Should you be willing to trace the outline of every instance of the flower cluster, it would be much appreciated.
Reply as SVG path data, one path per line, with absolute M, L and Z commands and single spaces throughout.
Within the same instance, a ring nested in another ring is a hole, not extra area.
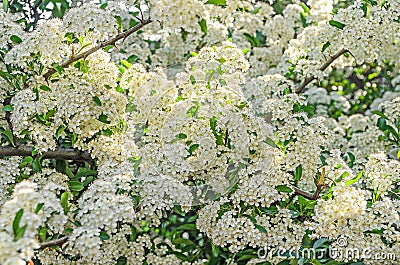
M 39 246 L 36 236 L 36 230 L 46 222 L 52 215 L 55 211 L 61 217 L 63 213 L 61 206 L 52 192 L 48 191 L 41 193 L 37 192 L 37 185 L 30 181 L 23 181 L 15 186 L 13 193 L 10 199 L 1 206 L 0 210 L 1 216 L 0 221 L 2 238 L 0 244 L 0 259 L 3 264 L 24 264 L 24 260 L 26 260 L 33 256 L 33 250 L 39 248 Z M 65 227 L 66 219 L 59 218 L 61 227 Z

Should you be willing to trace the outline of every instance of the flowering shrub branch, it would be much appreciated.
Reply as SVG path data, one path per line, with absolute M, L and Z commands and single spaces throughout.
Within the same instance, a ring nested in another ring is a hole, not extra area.
M 115 46 L 116 42 L 120 40 L 124 40 L 125 39 L 132 34 L 138 31 L 146 25 L 152 22 L 152 20 L 150 19 L 144 19 L 140 21 L 140 23 L 133 27 L 117 35 L 111 39 L 103 42 L 99 45 L 88 50 L 75 56 L 76 55 L 72 55 L 72 57 L 67 61 L 61 65 L 64 68 L 81 59 L 85 59 L 86 58 L 91 54 L 95 53 L 95 52 L 108 46 Z M 49 70 L 43 75 L 45 79 L 47 79 L 53 74 L 57 71 L 53 68 Z
M 312 193 L 307 192 L 295 187 L 294 190 L 294 191 L 296 195 L 300 195 L 310 200 L 316 200 L 319 198 L 320 192 L 323 190 L 319 188 L 318 187 L 316 192 L 312 194 Z
M 327 60 L 319 69 L 320 71 L 324 71 L 325 70 L 337 59 L 342 55 L 349 51 L 346 49 L 341 49 L 340 51 L 336 53 Z M 315 80 L 316 77 L 315 76 L 311 76 L 306 78 L 305 79 L 301 84 L 296 90 L 296 93 L 304 93 L 306 90 L 307 85 L 314 80 Z
M 90 154 L 90 153 L 73 149 L 60 148 L 53 151 L 48 151 L 41 154 L 43 158 L 50 159 L 65 160 L 69 160 L 87 162 L 92 165 L 94 165 L 94 161 Z M 27 146 L 20 146 L 16 147 L 8 146 L 0 146 L 0 156 L 1 158 L 9 156 L 31 156 L 32 154 L 33 147 Z
M 51 240 L 44 242 L 40 243 L 40 249 L 44 249 L 50 247 L 60 246 L 66 243 L 67 242 L 69 237 L 65 236 L 58 239 Z
M 40 18 L 40 14 L 39 14 L 38 10 L 43 1 L 44 0 L 38 0 L 38 2 L 37 0 L 31 10 L 32 10 L 33 15 L 32 13 L 32 15 L 34 19 L 33 24 L 34 26 L 37 25 L 38 22 Z

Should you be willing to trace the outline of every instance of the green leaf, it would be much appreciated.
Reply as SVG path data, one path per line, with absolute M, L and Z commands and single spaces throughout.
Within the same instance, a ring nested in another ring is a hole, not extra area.
M 64 127 L 60 126 L 57 130 L 56 132 L 56 136 L 55 134 L 57 140 L 58 140 L 62 133 L 65 131 L 66 127 Z
M 69 186 L 72 191 L 80 191 L 84 189 L 84 187 L 82 183 L 78 181 L 69 181 Z
M 330 25 L 339 29 L 343 30 L 343 29 L 346 25 L 338 21 L 332 20 L 330 20 L 329 23 Z
M 32 169 L 36 172 L 40 172 L 42 167 L 41 166 L 40 159 L 35 159 L 32 163 Z
M 96 96 L 94 97 L 93 98 L 94 102 L 99 106 L 102 106 L 102 103 L 100 99 Z
M 51 65 L 54 69 L 54 71 L 55 69 L 57 73 L 62 74 L 64 72 L 64 68 L 60 65 L 56 63 L 54 63 Z
M 16 146 L 14 142 L 14 138 L 12 132 L 10 130 L 6 130 L 1 133 L 7 138 L 5 139 L 9 140 L 7 141 L 11 143 L 13 147 L 17 147 Z
M 120 16 L 116 16 L 116 17 L 118 28 L 121 32 L 123 28 L 122 21 L 122 20 Z
M 277 190 L 284 193 L 289 193 L 293 192 L 293 190 L 287 186 L 285 185 L 278 185 L 277 187 L 276 185 L 276 190 Z
M 331 44 L 329 41 L 325 43 L 322 48 L 321 52 L 323 53 Z
M 193 245 L 194 243 L 194 242 L 188 239 L 181 238 L 177 238 L 175 239 L 171 242 L 175 245 L 185 244 L 186 245 Z
M 244 35 L 249 42 L 250 42 L 252 47 L 260 47 L 261 45 L 260 41 L 255 37 L 247 33 L 244 33 Z
M 349 175 L 349 172 L 345 171 L 345 173 L 344 171 L 340 177 L 335 180 L 336 183 L 340 182 Z
M 34 148 L 36 147 L 32 147 L 31 156 L 35 156 L 37 153 L 36 149 Z
M 312 264 L 317 265 L 322 265 L 322 263 L 316 259 L 313 259 L 311 262 Z
M 211 242 L 212 252 L 214 257 L 218 257 L 219 253 L 219 247 L 215 245 L 212 243 Z
M 310 10 L 308 6 L 306 6 L 302 1 L 300 4 L 306 14 L 310 14 Z
M 93 176 L 90 176 L 86 177 L 83 183 L 83 184 L 85 187 L 93 181 L 94 177 Z
M 22 209 L 20 209 L 16 214 L 14 219 L 13 222 L 13 227 L 12 225 L 14 236 L 15 236 L 19 227 L 20 223 L 24 210 Z
M 337 265 L 342 264 L 337 261 L 333 260 L 332 260 L 328 262 L 323 265 Z
M 39 237 L 42 241 L 46 241 L 47 228 L 45 227 L 41 227 L 39 231 Z
M 43 208 L 44 204 L 45 203 L 39 203 L 35 209 L 34 212 L 36 214 Z
M 69 167 L 67 162 L 65 165 L 65 175 L 66 173 L 68 177 L 72 179 L 75 178 L 74 173 L 73 174 L 70 168 Z
M 300 16 L 303 27 L 307 27 L 308 26 L 307 19 L 307 13 L 303 12 L 301 12 Z
M 221 57 L 218 59 L 215 60 L 222 64 L 226 62 L 226 59 L 222 57 Z
M 175 229 L 180 230 L 197 230 L 196 225 L 194 224 L 184 224 L 182 225 Z
M 102 231 L 100 233 L 100 239 L 103 241 L 110 239 L 110 237 L 106 232 Z
M 199 106 L 197 105 L 193 106 L 187 111 L 187 114 L 188 118 L 196 117 L 198 113 L 199 110 Z
M 277 147 L 275 143 L 271 138 L 267 137 L 266 138 L 265 142 L 272 147 L 275 148 Z
M 183 211 L 181 206 L 180 205 L 176 205 L 172 208 L 173 212 L 174 212 L 178 214 L 183 217 L 186 215 L 186 212 Z
M 205 35 L 207 33 L 207 29 L 206 20 L 202 19 L 201 19 L 199 23 L 200 26 L 203 33 L 204 31 Z
M 245 214 L 242 215 L 250 219 L 253 223 L 257 223 L 257 221 L 253 216 Z
M 70 32 L 66 32 L 68 33 L 65 33 L 64 37 L 68 44 L 72 44 L 74 40 L 74 33 Z
M 42 86 L 41 84 L 40 89 L 46 91 L 51 91 L 50 87 L 43 85 Z
M 5 13 L 7 13 L 9 4 L 9 1 L 7 0 L 3 0 L 3 9 Z
M 13 84 L 10 80 L 14 79 L 14 76 L 10 74 L 7 72 L 1 71 L 0 69 L 0 77 L 4 79 L 6 81 L 11 85 L 13 85 Z
M 93 176 L 97 174 L 97 171 L 95 170 L 93 170 L 85 168 L 79 168 L 78 171 L 75 176 L 74 179 L 80 179 L 80 178 L 89 176 Z
M 124 256 L 120 256 L 117 261 L 116 265 L 126 265 L 128 261 L 126 257 Z
M 195 221 L 196 219 L 197 221 L 198 215 L 194 215 L 194 216 L 189 217 L 187 221 L 189 222 L 187 223 L 191 223 Z
M 190 80 L 192 84 L 195 84 L 196 82 L 195 77 L 192 75 L 190 75 Z
M 137 108 L 135 107 L 137 106 L 132 103 L 130 101 L 126 106 L 126 107 L 125 111 L 128 112 L 134 112 Z
M 141 161 L 142 161 L 142 157 L 140 156 L 135 156 L 137 157 L 132 157 L 128 159 L 130 162 L 134 163 L 134 173 L 136 176 L 139 172 L 139 169 Z
M 187 256 L 178 251 L 170 251 L 169 254 L 172 254 L 178 258 L 185 261 L 189 258 Z
M 347 152 L 347 154 L 350 160 L 348 163 L 349 167 L 352 168 L 354 164 L 355 160 L 355 158 L 354 154 L 350 153 L 352 152 Z
M 27 224 L 26 224 L 22 227 L 18 228 L 14 236 L 14 241 L 16 241 L 23 237 L 24 234 L 26 230 L 27 226 Z
M 123 60 L 122 59 L 121 63 L 125 68 L 129 69 L 131 67 L 131 63 L 127 62 L 129 61 Z
M 22 42 L 21 38 L 16 35 L 12 35 L 10 38 L 12 41 L 18 44 L 20 44 Z
M 387 119 L 387 118 L 384 113 L 377 110 L 373 110 L 373 111 L 370 112 L 374 114 L 375 114 L 385 119 Z
M 262 226 L 257 224 L 254 224 L 255 227 L 262 232 L 266 234 L 268 233 L 266 229 Z
M 386 125 L 386 119 L 381 117 L 380 117 L 377 122 L 377 127 L 382 130 L 384 130 Z
M 12 105 L 7 105 L 3 107 L 2 110 L 8 112 L 10 112 L 14 110 Z
M 187 137 L 187 135 L 183 133 L 179 133 L 176 137 L 178 139 L 186 139 Z
M 317 249 L 327 241 L 329 241 L 325 238 L 321 238 L 317 240 L 313 245 L 313 249 Z
M 247 254 L 245 255 L 244 255 L 238 258 L 237 261 L 241 261 L 248 260 L 255 258 L 257 258 L 257 255 Z
M 67 192 L 63 192 L 61 196 L 60 203 L 63 209 L 65 215 L 66 214 L 69 212 L 69 208 L 68 204 L 69 194 L 71 193 Z
M 362 11 L 363 9 L 364 17 L 367 17 L 369 9 L 369 8 L 364 2 L 361 7 Z
M 112 122 L 108 121 L 108 116 L 104 114 L 101 114 L 98 119 L 100 121 L 104 123 L 109 124 Z
M 302 175 L 302 165 L 298 165 L 300 166 L 297 166 L 295 170 L 294 175 L 295 180 L 297 180 L 297 181 L 301 179 Z
M 20 164 L 19 167 L 20 168 L 22 169 L 23 168 L 29 164 L 31 164 L 33 160 L 34 159 L 30 156 L 28 156 L 24 157 L 24 158 Z
M 198 53 L 197 53 L 193 51 L 191 51 L 190 54 L 191 55 L 194 57 L 198 56 Z
M 392 127 L 388 125 L 386 125 L 385 127 L 384 125 L 384 130 L 390 132 L 399 142 L 400 138 L 398 134 L 393 127 Z
M 245 56 L 250 50 L 249 48 L 244 48 L 243 50 L 242 48 L 242 52 Z
M 347 181 L 346 181 L 345 185 L 346 183 L 346 186 L 349 186 L 355 183 L 362 177 L 363 173 L 364 172 L 359 172 L 357 176 L 352 179 L 351 179 Z
M 209 0 L 204 4 L 212 4 L 217 5 L 226 6 L 226 0 Z
M 367 76 L 368 80 L 371 80 L 378 76 L 379 76 L 379 74 L 375 72 L 373 73 L 372 73 Z

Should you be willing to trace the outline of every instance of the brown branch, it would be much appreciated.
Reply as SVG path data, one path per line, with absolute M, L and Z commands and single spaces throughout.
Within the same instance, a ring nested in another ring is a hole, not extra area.
M 320 175 L 318 179 L 315 180 L 316 188 L 317 186 L 315 193 L 313 194 L 310 193 L 302 190 L 296 187 L 294 187 L 294 195 L 300 195 L 310 200 L 317 200 L 320 196 L 320 194 L 322 191 L 326 186 L 325 184 L 324 186 L 325 172 L 325 167 L 322 167 L 321 175 Z
M 342 55 L 349 51 L 346 49 L 341 49 L 340 51 L 335 54 L 326 61 L 319 69 L 320 71 L 324 71 L 326 69 L 337 59 Z M 315 77 L 313 76 L 305 79 L 301 85 L 297 88 L 296 93 L 301 93 L 305 92 L 306 89 L 305 89 L 308 84 L 314 80 L 315 80 Z
M 40 18 L 40 15 L 38 11 L 39 6 L 42 4 L 43 0 L 38 0 L 32 8 L 33 16 L 34 20 L 33 24 L 33 28 L 36 28 L 38 22 Z
M 94 160 L 88 152 L 81 151 L 72 149 L 59 148 L 53 151 L 47 151 L 42 154 L 43 158 L 46 158 L 62 160 L 67 160 L 82 161 L 87 162 L 92 165 L 94 165 Z M 10 147 L 12 146 L 0 146 L 0 158 L 8 156 L 32 156 L 32 147 L 28 146 Z
M 151 18 L 146 20 L 144 20 L 139 24 L 133 27 L 128 30 L 117 35 L 113 38 L 109 40 L 103 42 L 99 45 L 90 49 L 83 53 L 79 54 L 76 56 L 74 56 L 61 65 L 62 67 L 66 67 L 70 65 L 74 62 L 85 58 L 91 54 L 103 48 L 111 45 L 114 46 L 117 41 L 123 39 L 136 32 L 146 25 L 152 22 Z M 45 79 L 48 79 L 51 75 L 55 73 L 57 71 L 53 68 L 47 71 L 44 75 Z
M 70 237 L 66 236 L 64 237 L 60 237 L 62 238 L 47 241 L 40 244 L 40 249 L 44 249 L 48 247 L 60 246 L 67 242 L 69 238 Z
M 320 194 L 325 187 L 325 185 L 324 185 L 320 184 L 322 185 L 317 185 L 317 188 L 314 194 L 304 191 L 296 187 L 294 187 L 294 194 L 296 195 L 300 195 L 310 200 L 315 200 L 319 199 L 320 195 Z
M 317 194 L 317 191 L 313 194 L 302 190 L 298 188 L 294 187 L 294 194 L 303 196 L 303 197 L 308 199 L 311 200 L 315 200 L 319 198 L 319 191 Z
M 38 0 L 33 7 L 35 9 L 36 9 L 42 4 L 43 0 Z

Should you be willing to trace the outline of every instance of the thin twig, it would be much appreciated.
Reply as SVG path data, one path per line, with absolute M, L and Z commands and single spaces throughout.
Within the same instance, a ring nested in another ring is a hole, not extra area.
M 91 54 L 103 48 L 112 45 L 110 46 L 115 46 L 115 43 L 119 40 L 124 39 L 128 36 L 136 32 L 146 25 L 152 22 L 151 18 L 146 20 L 144 20 L 139 24 L 135 26 L 124 32 L 117 35 L 113 38 L 109 40 L 103 42 L 99 45 L 90 49 L 85 52 L 71 58 L 60 66 L 65 67 L 67 67 L 76 61 L 80 60 L 85 58 Z M 57 71 L 53 68 L 48 70 L 49 71 L 44 74 L 45 79 L 48 79 L 51 75 L 55 73 Z
M 64 237 L 60 237 L 62 238 L 47 241 L 40 244 L 40 249 L 44 249 L 48 247 L 60 246 L 67 242 L 69 238 L 70 237 L 66 236 Z
M 341 49 L 340 51 L 335 54 L 326 61 L 319 69 L 320 71 L 324 71 L 327 68 L 337 59 L 342 55 L 349 51 L 346 49 Z M 308 84 L 314 80 L 315 80 L 315 77 L 313 76 L 305 79 L 301 85 L 297 88 L 296 93 L 302 93 L 307 89 L 305 89 Z
M 322 171 L 321 174 L 318 179 L 315 180 L 316 187 L 316 191 L 312 194 L 308 192 L 302 190 L 296 187 L 294 187 L 294 191 L 293 195 L 300 195 L 304 197 L 305 198 L 312 200 L 317 200 L 320 196 L 320 194 L 325 187 L 326 189 L 326 185 L 324 184 L 325 176 L 325 167 L 322 167 Z M 293 199 L 294 197 L 290 198 Z
M 34 20 L 33 24 L 33 28 L 36 28 L 38 22 L 40 18 L 40 15 L 38 11 L 39 6 L 42 4 L 43 0 L 38 0 L 32 8 L 33 16 Z
M 33 7 L 35 9 L 39 7 L 43 1 L 44 0 L 38 0 Z
M 81 151 L 72 149 L 59 148 L 53 151 L 49 151 L 42 153 L 43 158 L 46 159 L 68 160 L 88 162 L 91 166 L 95 164 L 93 159 L 88 152 Z M 10 147 L 12 146 L 0 146 L 0 158 L 8 156 L 32 156 L 32 147 L 28 146 Z
M 319 193 L 315 192 L 314 194 L 304 191 L 298 188 L 294 187 L 294 192 L 295 192 L 294 194 L 303 196 L 303 197 L 308 199 L 310 200 L 314 200 L 318 199 L 319 195 Z

